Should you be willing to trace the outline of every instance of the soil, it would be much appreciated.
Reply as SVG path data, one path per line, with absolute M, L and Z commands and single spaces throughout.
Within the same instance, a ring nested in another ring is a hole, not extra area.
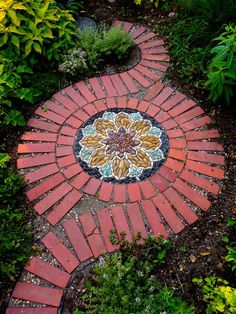
M 233 209 L 236 208 L 236 162 L 235 164 L 236 156 L 235 108 L 219 106 L 204 102 L 205 97 L 200 92 L 196 93 L 192 86 L 188 86 L 180 82 L 177 88 L 200 101 L 202 108 L 214 119 L 214 125 L 220 131 L 222 144 L 223 144 L 226 152 L 226 174 L 222 191 L 217 199 L 212 205 L 208 213 L 202 216 L 200 220 L 192 227 L 186 228 L 173 242 L 173 248 L 167 258 L 165 264 L 158 269 L 157 277 L 160 282 L 165 283 L 170 286 L 180 295 L 186 300 L 194 304 L 198 313 L 205 313 L 204 304 L 200 291 L 192 282 L 192 278 L 197 277 L 205 277 L 211 275 L 216 275 L 221 276 L 229 281 L 231 285 L 235 285 L 232 279 L 232 274 L 229 267 L 224 261 L 224 257 L 226 253 L 226 246 L 222 239 L 222 235 L 228 235 L 235 242 L 235 236 L 227 225 L 227 218 L 233 215 Z M 111 24 L 115 19 L 119 19 L 132 22 L 136 22 L 153 27 L 163 18 L 157 11 L 139 9 L 130 0 L 128 5 L 123 1 L 116 1 L 112 3 L 105 1 L 92 0 L 87 2 L 84 9 L 81 14 L 92 18 L 97 22 L 104 22 Z M 78 301 L 84 288 L 83 283 L 86 278 L 90 275 L 91 265 L 85 266 L 84 270 L 80 273 L 79 277 L 75 275 L 75 278 L 65 298 L 64 313 L 72 313 L 72 307 L 79 305 Z M 16 155 L 16 147 L 19 138 L 24 129 L 19 129 L 8 127 L 1 131 L 1 144 L 5 145 L 5 149 L 12 157 L 12 165 L 15 165 Z M 36 107 L 31 107 L 26 117 L 27 120 Z M 174 83 L 176 82 L 175 78 L 172 78 Z M 137 58 L 137 51 L 136 55 L 133 59 Z

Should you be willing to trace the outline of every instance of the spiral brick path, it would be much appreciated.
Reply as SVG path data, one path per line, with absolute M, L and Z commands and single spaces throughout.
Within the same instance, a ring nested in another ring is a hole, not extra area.
M 219 135 L 218 131 L 210 127 L 212 121 L 198 104 L 170 87 L 165 86 L 161 81 L 168 67 L 169 55 L 163 46 L 164 42 L 144 27 L 137 27 L 130 23 L 116 21 L 114 25 L 120 25 L 130 32 L 141 51 L 141 61 L 132 69 L 125 72 L 81 81 L 58 92 L 42 106 L 36 109 L 33 117 L 28 121 L 29 131 L 24 133 L 18 146 L 19 157 L 17 165 L 28 183 L 27 196 L 38 215 L 42 217 L 42 223 L 51 227 L 40 239 L 47 255 L 54 259 L 50 263 L 46 257 L 32 257 L 24 271 L 25 275 L 18 281 L 13 291 L 7 312 L 9 314 L 22 313 L 27 314 L 32 313 L 49 314 L 58 313 L 63 295 L 73 273 L 81 263 L 116 249 L 109 241 L 110 230 L 125 231 L 129 241 L 133 233 L 141 232 L 144 237 L 152 233 L 167 237 L 177 234 L 187 226 L 194 223 L 202 213 L 207 211 L 211 205 L 207 194 L 217 195 L 221 189 L 220 181 L 224 176 L 224 151 L 222 145 L 217 142 Z M 158 171 L 142 181 L 121 184 L 106 182 L 89 175 L 76 160 L 73 147 L 77 130 L 89 119 L 97 114 L 114 108 L 119 109 L 132 109 L 154 118 L 169 137 L 169 150 L 167 158 Z M 103 208 L 73 216 L 70 211 L 88 196 L 103 204 Z

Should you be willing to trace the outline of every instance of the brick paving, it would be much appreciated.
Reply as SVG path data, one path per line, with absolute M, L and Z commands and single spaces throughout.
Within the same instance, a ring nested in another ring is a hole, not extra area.
M 211 119 L 196 102 L 161 82 L 168 68 L 169 56 L 162 40 L 158 39 L 156 34 L 151 32 L 144 27 L 137 27 L 127 22 L 116 21 L 115 25 L 123 26 L 133 37 L 141 52 L 141 60 L 134 68 L 122 73 L 91 78 L 85 81 L 81 81 L 58 92 L 40 108 L 35 109 L 34 117 L 28 121 L 28 129 L 21 137 L 18 149 L 17 167 L 23 174 L 28 186 L 26 194 L 36 213 L 51 226 L 50 231 L 42 237 L 41 241 L 47 253 L 55 258 L 57 264 L 51 264 L 40 257 L 32 257 L 24 270 L 43 280 L 40 284 L 20 279 L 15 286 L 6 314 L 26 313 L 58 314 L 64 291 L 73 273 L 81 263 L 105 253 L 117 250 L 109 241 L 109 232 L 115 229 L 118 233 L 125 231 L 130 242 L 134 233 L 141 232 L 145 238 L 148 234 L 161 234 L 166 238 L 179 233 L 187 226 L 196 222 L 203 212 L 208 211 L 211 205 L 208 194 L 217 195 L 220 191 L 224 174 L 224 150 L 218 140 L 220 136 L 217 130 L 211 127 Z M 169 139 L 169 151 L 166 159 L 158 171 L 140 182 L 119 184 L 108 182 L 95 178 L 89 174 L 78 164 L 74 155 L 74 142 L 77 131 L 86 121 L 98 113 L 114 108 L 133 109 L 145 113 L 154 119 L 165 131 Z M 86 197 L 92 197 L 108 205 L 93 212 L 80 213 L 74 218 L 68 215 L 73 207 L 78 205 Z M 134 94 L 145 90 L 144 96 L 140 98 Z M 55 227 L 60 227 L 61 232 L 56 231 Z M 23 299 L 29 302 L 24 304 Z

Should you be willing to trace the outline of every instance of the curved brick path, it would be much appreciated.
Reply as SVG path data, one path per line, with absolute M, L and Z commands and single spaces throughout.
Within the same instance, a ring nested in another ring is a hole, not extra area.
M 28 183 L 27 194 L 29 201 L 33 202 L 35 210 L 50 227 L 41 239 L 47 254 L 54 258 L 50 264 L 45 257 L 32 257 L 25 269 L 25 275 L 16 284 L 7 312 L 9 314 L 17 313 L 48 314 L 58 313 L 64 290 L 70 281 L 72 272 L 82 263 L 91 258 L 95 258 L 106 252 L 113 252 L 116 248 L 109 241 L 110 230 L 125 231 L 130 241 L 133 233 L 141 232 L 144 237 L 151 233 L 161 234 L 167 237 L 178 233 L 190 224 L 194 223 L 202 213 L 208 210 L 211 204 L 208 198 L 208 192 L 216 196 L 220 190 L 220 181 L 224 175 L 224 149 L 216 140 L 220 136 L 217 130 L 210 128 L 211 120 L 197 104 L 186 96 L 164 85 L 161 81 L 168 66 L 169 57 L 162 40 L 158 39 L 155 34 L 142 27 L 136 27 L 131 24 L 116 21 L 114 25 L 121 25 L 131 33 L 136 43 L 140 47 L 142 57 L 140 63 L 127 72 L 81 81 L 58 92 L 41 107 L 37 108 L 34 116 L 28 121 L 29 131 L 25 132 L 18 147 L 19 158 L 16 163 Z M 91 177 L 76 161 L 73 150 L 75 136 L 79 127 L 97 113 L 113 108 L 134 109 L 154 118 L 167 133 L 169 140 L 169 151 L 167 159 L 158 171 L 143 181 L 126 184 L 113 184 Z M 104 208 L 76 216 L 70 215 L 70 211 L 87 196 L 102 202 Z

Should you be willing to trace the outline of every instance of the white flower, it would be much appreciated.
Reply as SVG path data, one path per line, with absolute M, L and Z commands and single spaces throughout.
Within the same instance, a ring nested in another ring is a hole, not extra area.
M 108 279 L 108 275 L 107 274 L 103 274 L 103 278 L 106 279 Z
M 135 301 L 138 303 L 142 302 L 140 301 L 142 300 L 138 297 L 136 297 Z
M 145 275 L 140 271 L 138 271 L 137 274 L 139 277 L 143 277 Z

